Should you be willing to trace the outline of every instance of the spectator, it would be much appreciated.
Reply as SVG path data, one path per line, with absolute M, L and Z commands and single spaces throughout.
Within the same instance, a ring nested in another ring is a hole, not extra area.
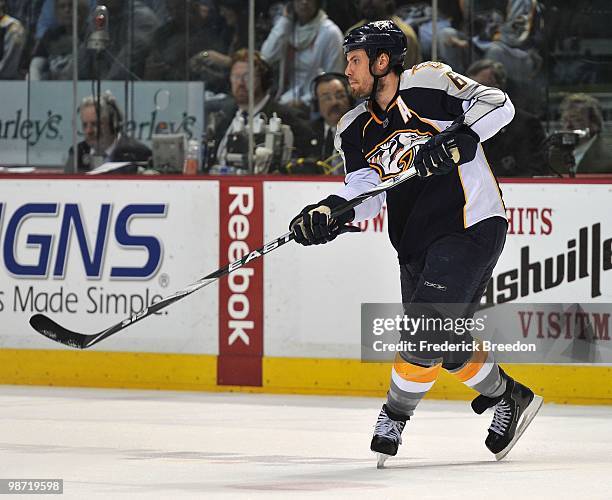
M 81 103 L 79 110 L 83 132 L 85 139 L 77 145 L 77 165 L 79 173 L 91 170 L 104 162 L 125 162 L 148 161 L 152 154 L 150 149 L 138 141 L 123 134 L 122 129 L 123 115 L 114 96 L 108 90 L 100 98 L 99 134 L 98 127 L 97 99 L 93 96 L 86 97 Z M 67 167 L 71 168 L 73 164 L 73 148 L 71 147 L 68 154 Z
M 536 0 L 507 0 L 505 16 L 495 9 L 481 12 L 475 21 L 477 33 L 473 40 L 475 47 L 484 58 L 490 59 L 501 62 L 513 79 L 524 81 L 530 81 L 540 68 L 542 60 L 536 49 L 543 35 L 541 28 L 541 7 Z
M 36 25 L 40 15 L 43 4 L 46 0 L 33 0 L 29 1 L 17 0 L 6 0 L 7 8 L 7 12 L 12 16 L 18 19 L 23 24 L 25 29 L 28 34 L 33 34 L 36 29 Z
M 19 67 L 21 56 L 25 42 L 25 31 L 21 22 L 7 14 L 7 5 L 5 0 L 0 0 L 0 79 L 10 80 L 20 78 Z
M 458 0 L 438 0 L 438 15 L 436 28 L 438 34 L 437 59 L 446 62 L 455 70 L 461 72 L 465 70 L 468 53 L 467 49 L 469 44 L 467 35 L 460 31 L 463 23 L 463 12 Z M 433 27 L 431 6 L 421 11 L 426 20 L 418 26 L 418 35 L 421 46 L 422 55 L 425 60 L 432 59 Z
M 169 14 L 167 6 L 168 0 L 143 0 L 146 5 L 155 13 L 160 21 L 164 21 L 169 18 Z M 123 0 L 128 1 L 130 0 Z
M 541 10 L 537 0 L 506 0 L 506 16 L 494 8 L 480 10 L 476 13 L 470 29 L 475 33 L 472 39 L 474 50 L 483 58 L 501 62 L 514 80 L 528 82 L 537 74 L 541 65 L 541 58 L 535 49 L 541 41 L 542 33 L 540 28 Z M 459 0 L 439 0 L 438 45 L 438 56 L 440 60 L 452 66 L 455 71 L 464 72 L 469 60 L 469 40 L 462 28 L 467 3 Z M 431 50 L 431 23 L 427 23 L 418 30 L 426 49 Z M 489 5 L 497 6 L 498 3 L 490 2 Z
M 35 25 L 36 23 L 36 38 L 37 40 L 42 38 L 47 30 L 58 25 L 55 16 L 55 5 L 56 0 L 34 0 L 38 4 L 42 2 L 42 5 L 34 12 L 39 12 L 40 14 L 36 16 Z M 145 5 L 155 12 L 159 20 L 167 18 L 166 0 L 144 0 Z M 97 0 L 88 0 L 90 11 L 93 12 L 97 4 Z M 124 3 L 128 4 L 130 0 L 124 0 Z M 103 1 L 100 5 L 106 5 Z M 25 4 L 30 3 L 21 1 Z
M 320 114 L 319 118 L 310 123 L 313 130 L 317 136 L 317 143 L 314 145 L 319 148 L 317 156 L 324 160 L 335 153 L 334 141 L 337 125 L 341 118 L 346 113 L 353 107 L 354 103 L 346 76 L 338 73 L 325 73 L 315 78 L 312 85 L 312 92 L 316 100 L 314 107 Z
M 320 0 L 292 0 L 286 7 L 283 15 L 275 23 L 272 30 L 262 46 L 261 54 L 270 63 L 280 63 L 279 76 L 279 101 L 283 104 L 287 104 L 299 107 L 309 106 L 312 97 L 310 93 L 310 83 L 315 76 L 322 72 L 341 72 L 345 66 L 342 48 L 343 36 L 339 28 L 320 7 Z
M 56 15 L 56 8 L 55 4 L 57 0 L 43 0 L 36 22 L 36 30 L 35 35 L 37 40 L 41 40 L 47 30 L 58 26 L 58 22 Z M 96 0 L 87 0 L 90 12 L 94 10 L 96 6 Z
M 487 2 L 477 3 L 479 8 L 471 19 L 469 29 L 473 35 L 470 39 L 466 33 L 466 24 L 468 3 L 460 0 L 439 0 L 439 13 L 437 43 L 437 55 L 439 60 L 448 64 L 457 72 L 464 73 L 473 57 L 488 59 L 502 63 L 508 74 L 507 87 L 512 96 L 513 104 L 532 111 L 540 117 L 543 112 L 545 83 L 540 72 L 542 58 L 536 51 L 542 40 L 542 22 L 541 7 L 537 0 L 511 0 Z M 431 51 L 432 26 L 430 21 L 419 27 L 419 34 L 424 50 L 424 57 L 428 58 L 427 53 Z M 506 16 L 494 7 L 506 5 Z
M 418 39 L 420 43 L 423 55 L 425 53 L 423 46 L 423 41 L 421 37 L 420 28 L 426 22 L 431 21 L 432 17 L 432 2 L 430 1 L 426 2 L 422 0 L 411 0 L 407 5 L 405 0 L 399 0 L 395 14 L 402 19 L 405 23 L 410 25 L 417 33 Z M 438 22 L 440 19 L 440 7 L 438 7 Z
M 612 173 L 612 141 L 604 135 L 604 124 L 601 105 L 597 99 L 589 95 L 581 93 L 567 95 L 560 105 L 561 121 L 562 128 L 569 131 L 578 130 L 586 130 L 587 134 L 579 140 L 578 145 L 571 151 L 563 151 L 556 147 L 551 148 L 551 165 L 557 172 L 574 174 L 579 173 Z
M 489 164 L 495 175 L 501 177 L 528 177 L 548 174 L 544 145 L 546 136 L 543 126 L 536 116 L 515 106 L 515 115 L 512 121 L 491 138 L 482 143 Z M 491 87 L 497 88 L 506 91 L 507 74 L 502 64 L 491 60 L 484 59 L 475 62 L 468 68 L 466 75 L 479 83 Z
M 120 0 L 98 0 L 100 5 L 104 5 L 108 8 L 110 42 L 107 48 L 99 53 L 95 51 L 86 49 L 86 45 L 82 47 L 79 56 L 79 76 L 83 79 L 94 79 L 98 77 L 106 80 L 139 79 L 143 77 L 146 57 L 150 50 L 154 32 L 159 26 L 159 22 L 155 13 L 140 0 L 131 0 L 127 2 Z
M 336 73 L 323 73 L 315 78 L 312 83 L 313 105 L 313 110 L 321 115 L 310 123 L 311 137 L 309 147 L 305 158 L 300 158 L 292 162 L 286 167 L 287 173 L 296 174 L 337 174 L 342 175 L 344 171 L 344 164 L 334 145 L 336 127 L 342 116 L 352 108 L 354 104 L 347 78 L 344 74 Z
M 395 0 L 359 0 L 359 9 L 363 19 L 349 29 L 348 32 L 370 22 L 378 20 L 392 20 L 402 31 L 406 37 L 408 46 L 404 63 L 404 68 L 409 68 L 417 64 L 421 61 L 420 46 L 415 32 L 412 27 L 404 22 L 404 21 L 394 14 L 396 8 L 396 4 Z
M 170 17 L 166 23 L 156 30 L 153 39 L 153 47 L 146 61 L 145 78 L 149 80 L 191 80 L 195 78 L 201 78 L 206 81 L 207 90 L 225 84 L 227 80 L 224 74 L 210 70 L 205 67 L 200 72 L 194 73 L 189 62 L 192 56 L 202 50 L 216 48 L 221 49 L 222 43 L 212 4 L 207 5 L 193 0 L 167 0 L 167 6 Z
M 228 99 L 214 120 L 218 124 L 214 129 L 215 144 L 217 144 L 217 159 L 220 164 L 224 164 L 226 155 L 227 139 L 234 130 L 234 118 L 239 112 L 246 120 L 248 111 L 248 49 L 241 49 L 232 56 L 232 63 L 230 73 L 230 81 L 232 97 Z M 298 118 L 293 110 L 276 102 L 270 94 L 273 79 L 271 66 L 256 52 L 254 56 L 255 67 L 254 84 L 255 103 L 254 110 L 255 115 L 263 113 L 267 119 L 271 118 L 275 112 L 281 118 L 283 123 L 290 126 L 295 138 L 294 142 L 298 155 L 302 155 L 305 147 L 305 142 L 310 136 L 307 124 Z M 278 169 L 280 165 L 272 166 Z
M 346 32 L 349 28 L 359 20 L 359 15 L 355 0 L 328 0 L 322 5 L 328 15 L 338 26 L 342 32 Z
M 202 79 L 206 80 L 207 73 L 221 73 L 226 80 L 229 73 L 229 69 L 232 63 L 231 54 L 244 47 L 248 47 L 248 17 L 244 11 L 245 6 L 242 0 L 224 0 L 219 6 L 219 12 L 225 23 L 224 30 L 218 37 L 222 47 L 226 47 L 225 51 L 224 49 L 212 46 L 196 54 L 191 60 L 191 67 L 194 72 L 198 72 L 202 75 Z M 214 7 L 212 0 L 199 0 L 200 4 L 200 10 Z
M 72 38 L 72 0 L 55 0 L 55 17 L 58 25 L 47 30 L 43 36 L 36 44 L 33 51 L 29 71 L 31 80 L 65 80 L 72 79 L 73 65 Z M 79 43 L 84 40 L 86 28 L 86 21 L 89 7 L 86 0 L 77 0 L 78 4 L 79 30 Z

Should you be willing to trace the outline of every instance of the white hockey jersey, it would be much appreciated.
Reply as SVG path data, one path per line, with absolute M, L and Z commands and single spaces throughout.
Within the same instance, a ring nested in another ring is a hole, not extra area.
M 425 62 L 403 72 L 401 76 L 398 90 L 385 111 L 372 101 L 363 103 L 347 113 L 338 124 L 335 145 L 344 159 L 346 176 L 345 185 L 337 194 L 347 200 L 370 189 L 385 179 L 409 168 L 419 147 L 433 136 L 448 127 L 458 116 L 465 115 L 464 123 L 477 133 L 482 143 L 511 121 L 514 115 L 514 108 L 508 96 L 501 90 L 483 86 L 464 76 L 454 73 L 449 66 L 435 62 Z M 422 253 L 429 244 L 441 236 L 465 229 L 486 218 L 497 216 L 505 218 L 505 209 L 498 184 L 487 162 L 483 149 L 479 145 L 475 159 L 461 165 L 449 174 L 408 181 L 386 193 L 389 221 L 389 235 L 402 263 Z M 357 222 L 377 215 L 385 200 L 385 193 L 355 208 Z

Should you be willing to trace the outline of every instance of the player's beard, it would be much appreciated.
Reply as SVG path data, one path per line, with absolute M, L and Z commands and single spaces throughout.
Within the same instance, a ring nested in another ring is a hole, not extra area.
M 372 92 L 374 83 L 373 78 L 372 81 L 367 84 L 367 87 L 361 87 L 355 88 L 351 87 L 351 93 L 353 98 L 358 99 L 366 99 L 370 97 Z

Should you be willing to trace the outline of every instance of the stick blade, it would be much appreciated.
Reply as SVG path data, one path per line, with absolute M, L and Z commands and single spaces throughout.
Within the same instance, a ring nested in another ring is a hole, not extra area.
M 63 327 L 43 314 L 36 314 L 30 318 L 29 323 L 38 333 L 54 341 L 74 348 L 83 349 L 87 347 L 88 335 L 84 335 L 67 329 Z

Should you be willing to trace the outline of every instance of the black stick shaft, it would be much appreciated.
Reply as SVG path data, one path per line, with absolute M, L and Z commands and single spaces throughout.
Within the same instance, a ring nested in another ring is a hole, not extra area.
M 203 277 L 179 291 L 162 299 L 114 325 L 98 333 L 89 335 L 69 330 L 42 314 L 36 314 L 30 318 L 30 325 L 40 333 L 57 342 L 73 347 L 84 349 L 90 347 L 141 320 L 163 309 L 213 282 L 222 277 L 231 273 L 252 261 L 284 245 L 293 239 L 293 232 L 288 232 L 278 238 L 251 252 L 247 255 Z M 332 212 L 331 216 L 335 218 L 366 201 L 402 183 L 416 175 L 416 170 L 412 167 L 387 180 L 370 190 L 350 200 Z

